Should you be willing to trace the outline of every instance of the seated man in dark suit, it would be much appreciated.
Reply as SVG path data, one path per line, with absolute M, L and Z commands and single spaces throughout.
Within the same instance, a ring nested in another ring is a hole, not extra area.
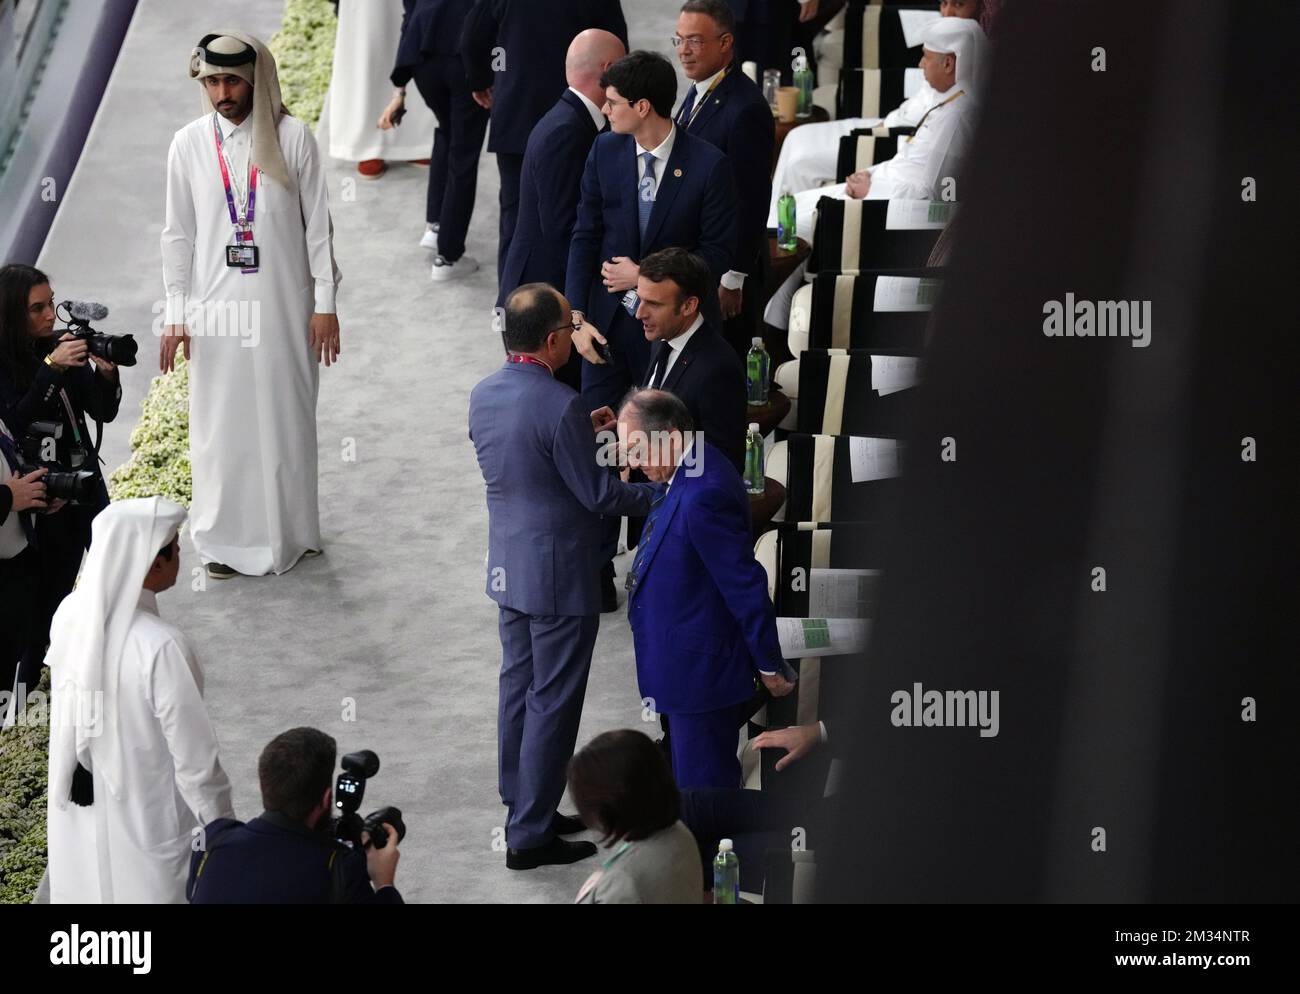
M 794 672 L 782 657 L 765 572 L 753 557 L 749 504 L 740 473 L 694 429 L 688 409 L 677 397 L 664 391 L 640 390 L 630 396 L 620 412 L 619 435 L 630 465 L 664 487 L 651 506 L 629 576 L 628 617 L 633 631 L 639 690 L 655 710 L 669 716 L 672 733 L 671 763 L 679 789 L 740 787 L 741 769 L 737 754 L 740 709 L 750 701 L 757 678 L 776 697 L 793 691 Z
M 675 44 L 683 71 L 691 81 L 675 119 L 678 127 L 720 148 L 731 162 L 737 186 L 737 241 L 730 270 L 722 276 L 719 292 L 724 338 L 743 356 L 758 333 L 769 259 L 766 222 L 771 196 L 770 172 L 763 164 L 772 162 L 776 128 L 771 110 L 759 87 L 744 74 L 734 56 L 735 18 L 724 0 L 687 0 L 679 14 Z
M 567 262 L 566 297 L 587 322 L 574 337 L 574 345 L 583 356 L 582 391 L 590 407 L 615 406 L 629 389 L 643 381 L 650 349 L 635 315 L 638 262 L 661 247 L 683 247 L 701 254 L 717 281 L 730 268 L 735 246 L 735 194 L 731 166 L 715 146 L 676 129 L 671 117 L 677 77 L 670 63 L 655 53 L 636 51 L 612 65 L 602 77 L 611 132 L 597 137 L 583 171 L 578 217 Z M 610 347 L 612 362 L 606 364 L 590 344 L 593 337 Z M 716 313 L 717 303 L 711 294 L 704 311 Z
M 587 29 L 572 40 L 565 63 L 568 88 L 533 129 L 524 154 L 519 196 L 519 213 L 501 277 L 497 303 L 500 308 L 512 291 L 523 284 L 540 282 L 556 286 L 564 285 L 567 256 L 576 220 L 583 167 L 597 134 L 609 126 L 600 108 L 606 99 L 599 80 L 607 68 L 627 52 L 616 35 L 599 29 Z M 575 354 L 555 376 L 576 390 L 580 387 L 580 358 Z
M 737 355 L 699 311 L 710 290 L 712 275 L 701 257 L 677 247 L 656 252 L 642 260 L 637 287 L 639 302 L 637 316 L 651 345 L 650 365 L 642 385 L 672 392 L 688 407 L 697 430 L 735 466 L 738 472 L 743 472 L 746 431 L 747 389 L 745 369 Z

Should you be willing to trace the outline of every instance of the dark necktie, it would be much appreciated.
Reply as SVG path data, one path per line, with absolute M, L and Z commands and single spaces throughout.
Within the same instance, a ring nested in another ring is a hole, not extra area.
M 652 535 L 667 492 L 667 485 L 661 485 L 652 501 L 650 509 L 644 521 L 637 549 L 632 566 L 625 581 L 625 587 L 629 592 L 635 589 L 641 571 L 649 548 L 649 541 Z
M 657 389 L 661 387 L 666 371 L 669 352 L 671 348 L 666 342 L 655 342 L 655 353 L 651 364 L 650 371 L 645 384 L 648 388 Z
M 688 90 L 678 115 L 677 124 L 685 129 L 690 121 L 692 111 L 697 97 L 697 90 L 696 86 L 693 82 L 688 89 Z
M 645 152 L 641 157 L 645 165 L 645 173 L 639 183 L 638 196 L 639 230 L 643 241 L 655 200 L 656 192 L 656 185 L 654 167 L 655 157 L 652 152 Z

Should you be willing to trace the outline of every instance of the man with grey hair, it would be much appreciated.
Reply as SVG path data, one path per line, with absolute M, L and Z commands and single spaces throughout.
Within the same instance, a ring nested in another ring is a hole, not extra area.
M 191 51 L 188 73 L 199 85 L 202 114 L 176 133 L 169 149 L 166 174 L 166 217 L 161 239 L 166 303 L 159 367 L 171 371 L 179 345 L 191 362 L 189 428 L 193 479 L 192 540 L 211 578 L 287 572 L 301 557 L 321 551 L 317 490 L 316 406 L 320 363 L 333 364 L 340 353 L 335 298 L 340 277 L 334 258 L 324 169 L 312 130 L 283 107 L 273 56 L 259 40 L 240 31 L 207 33 Z
M 620 443 L 628 463 L 661 487 L 651 506 L 628 577 L 628 616 L 633 632 L 639 690 L 654 710 L 669 717 L 672 768 L 679 789 L 740 787 L 741 772 L 737 749 L 742 707 L 752 698 L 758 680 L 776 697 L 790 693 L 796 676 L 782 656 L 765 574 L 753 556 L 749 503 L 739 472 L 719 451 L 694 432 L 690 414 L 682 400 L 664 390 L 634 390 L 623 402 L 618 425 Z

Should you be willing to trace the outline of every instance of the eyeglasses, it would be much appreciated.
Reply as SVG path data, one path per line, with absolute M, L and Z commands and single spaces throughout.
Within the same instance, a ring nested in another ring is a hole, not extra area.
M 700 50 L 707 41 L 714 40 L 720 40 L 730 33 L 724 32 L 711 39 L 707 39 L 701 36 L 695 35 L 684 38 L 673 34 L 670 41 L 674 49 L 679 49 L 684 48 L 690 50 L 696 51 Z
M 635 106 L 636 101 L 624 100 L 615 101 L 607 97 L 602 107 L 602 111 L 605 107 L 609 107 L 612 111 L 613 105 L 626 103 L 630 108 Z
M 561 331 L 568 330 L 575 333 L 581 329 L 583 322 L 581 318 L 575 315 L 571 319 L 571 323 L 565 324 L 548 330 L 548 334 Z

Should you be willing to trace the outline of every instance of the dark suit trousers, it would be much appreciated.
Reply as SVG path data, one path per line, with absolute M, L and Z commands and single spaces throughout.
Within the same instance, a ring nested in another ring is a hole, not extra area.
M 501 279 L 518 218 L 521 178 L 524 154 L 496 152 L 500 182 L 499 201 L 499 241 L 497 267 L 498 281 Z
M 749 268 L 743 285 L 742 308 L 740 313 L 722 324 L 723 337 L 737 352 L 743 360 L 751 347 L 753 338 L 762 335 L 760 324 L 766 296 L 765 289 L 768 268 L 767 249 L 765 238 L 762 256 L 755 258 Z
M 31 630 L 39 613 L 40 560 L 37 550 L 29 544 L 21 553 L 9 559 L 0 560 L 0 607 L 3 611 L 3 621 L 0 625 L 0 691 L 12 691 L 15 685 L 20 656 L 34 640 Z M 35 682 L 29 682 L 28 692 L 35 689 Z
M 437 119 L 430 164 L 426 208 L 426 223 L 439 223 L 438 253 L 449 261 L 456 261 L 464 254 L 466 236 L 475 203 L 478 163 L 489 118 L 488 112 L 473 101 L 459 56 L 437 56 L 415 68 L 413 79 L 422 97 Z
M 567 768 L 575 746 L 593 649 L 599 625 L 599 616 L 534 616 L 499 606 L 499 631 L 504 655 L 499 684 L 499 792 L 508 810 L 506 841 L 511 848 L 532 848 L 548 844 L 554 837 L 551 825 L 565 789 Z
M 738 745 L 741 705 L 734 705 L 718 710 L 692 714 L 672 713 L 668 715 L 671 732 L 671 761 L 674 778 L 680 790 L 711 788 L 740 788 L 742 767 L 738 757 Z

